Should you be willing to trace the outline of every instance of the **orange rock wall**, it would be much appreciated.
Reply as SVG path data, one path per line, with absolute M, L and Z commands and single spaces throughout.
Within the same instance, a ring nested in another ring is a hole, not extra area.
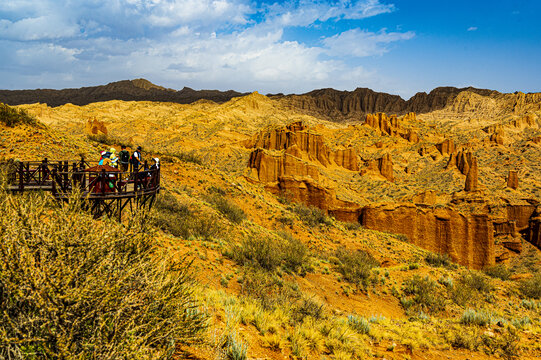
M 292 176 L 296 175 L 301 176 L 309 176 L 316 180 L 319 178 L 319 171 L 316 166 L 306 163 L 295 157 L 288 154 L 285 154 L 281 156 L 275 156 L 267 153 L 262 149 L 256 149 L 250 154 L 249 163 L 249 167 L 256 171 L 258 180 L 265 183 L 272 182 L 277 182 L 280 177 L 285 176 Z
M 476 215 L 466 216 L 450 209 L 443 209 L 431 210 L 418 208 L 413 205 L 404 205 L 387 208 L 383 206 L 368 206 L 363 208 L 361 214 L 361 223 L 365 228 L 407 235 L 411 242 L 430 251 L 449 254 L 454 261 L 466 266 L 479 269 L 495 264 L 494 237 L 494 229 L 491 219 L 486 215 Z

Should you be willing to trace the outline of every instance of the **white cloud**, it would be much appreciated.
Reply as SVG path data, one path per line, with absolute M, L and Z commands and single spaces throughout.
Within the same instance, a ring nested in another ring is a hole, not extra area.
M 9 17 L 0 20 L 0 45 L 10 55 L 0 59 L 0 78 L 6 79 L 5 84 L 17 83 L 16 87 L 33 88 L 43 83 L 58 87 L 100 84 L 127 78 L 146 77 L 162 85 L 175 88 L 181 87 L 235 89 L 240 91 L 285 92 L 308 91 L 317 87 L 352 88 L 377 83 L 378 75 L 357 64 L 350 65 L 341 58 L 349 56 L 359 57 L 386 53 L 388 43 L 413 38 L 413 32 L 371 32 L 355 29 L 323 39 L 322 43 L 309 46 L 301 42 L 284 40 L 284 29 L 294 26 L 313 26 L 318 22 L 360 19 L 394 11 L 396 7 L 371 0 L 295 1 L 256 6 L 251 0 L 75 0 L 63 3 L 55 0 L 29 1 L 8 1 Z
M 468 28 L 467 31 L 474 31 L 478 30 L 478 27 L 472 26 Z
M 384 45 L 401 40 L 409 40 L 415 36 L 414 32 L 393 32 L 387 33 L 385 29 L 377 33 L 356 29 L 352 29 L 323 40 L 329 54 L 338 55 L 361 57 L 376 55 L 381 55 L 389 51 Z

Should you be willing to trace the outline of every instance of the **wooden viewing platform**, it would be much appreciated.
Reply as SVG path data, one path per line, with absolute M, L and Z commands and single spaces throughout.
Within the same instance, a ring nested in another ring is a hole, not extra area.
M 133 211 L 133 208 L 151 207 L 160 188 L 160 168 L 149 170 L 146 162 L 139 167 L 134 168 L 130 165 L 131 171 L 125 172 L 118 171 L 95 170 L 97 163 L 88 162 L 83 159 L 76 161 L 51 161 L 45 159 L 40 162 L 32 161 L 11 163 L 7 165 L 8 190 L 15 192 L 33 191 L 38 190 L 51 192 L 55 199 L 67 202 L 76 193 L 96 217 L 104 215 L 115 216 L 122 220 L 122 212 L 128 205 Z

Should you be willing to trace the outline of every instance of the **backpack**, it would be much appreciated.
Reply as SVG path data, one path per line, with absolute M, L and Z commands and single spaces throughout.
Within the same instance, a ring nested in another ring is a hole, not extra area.
M 120 153 L 120 162 L 123 163 L 128 163 L 130 160 L 130 155 L 128 151 L 124 150 L 123 149 Z
M 140 156 L 141 156 L 139 152 L 139 158 L 135 156 L 133 155 L 135 155 L 137 151 L 133 153 L 130 158 L 130 162 L 133 164 L 138 165 L 140 162 Z

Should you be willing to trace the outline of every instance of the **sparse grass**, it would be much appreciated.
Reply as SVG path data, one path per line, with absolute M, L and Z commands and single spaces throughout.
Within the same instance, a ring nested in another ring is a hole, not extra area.
M 372 268 L 379 266 L 379 262 L 371 255 L 368 252 L 360 250 L 355 251 L 353 250 L 348 250 L 342 247 L 336 250 L 335 254 L 337 270 L 343 277 L 347 281 L 359 286 L 368 287 L 372 273 Z
M 152 221 L 155 226 L 175 236 L 187 239 L 193 236 L 202 238 L 207 240 L 217 236 L 223 232 L 215 215 L 198 213 L 191 210 L 186 204 L 181 204 L 170 192 L 164 191 L 157 196 L 152 215 Z
M 14 108 L 0 102 L 0 122 L 9 127 L 14 127 L 20 124 L 24 124 L 34 126 L 40 126 L 40 124 L 33 116 L 29 115 L 26 111 L 22 109 L 18 109 Z
M 246 219 L 246 215 L 243 210 L 231 201 L 222 195 L 216 193 L 206 196 L 206 200 L 210 203 L 214 205 L 217 210 L 224 215 L 227 219 L 236 224 L 239 224 Z
M 348 323 L 350 327 L 356 331 L 361 334 L 369 334 L 370 332 L 370 323 L 364 318 L 352 315 L 349 315 L 347 319 L 348 319 Z
M 520 281 L 519 289 L 522 295 L 527 298 L 536 299 L 541 299 L 541 273 L 537 273 L 532 278 Z
M 180 160 L 184 162 L 191 163 L 198 165 L 203 165 L 203 161 L 202 157 L 198 155 L 198 154 L 192 151 L 188 151 L 190 152 L 179 152 L 174 154 L 170 154 L 171 156 L 175 156 L 176 157 Z
M 138 220 L 124 226 L 113 220 L 94 220 L 91 215 L 80 211 L 80 205 L 75 201 L 59 207 L 48 195 L 12 196 L 0 193 L 0 290 L 0 358 L 12 359 L 33 358 L 136 358 L 145 359 L 168 358 L 177 347 L 200 339 L 206 323 L 206 316 L 199 310 L 193 295 L 193 281 L 187 263 L 159 246 Z
M 493 288 L 488 278 L 481 273 L 476 271 L 468 271 L 460 276 L 453 284 L 453 285 L 449 290 L 452 298 L 455 303 L 461 306 L 465 306 L 479 302 L 488 295 L 489 295 Z
M 114 137 L 110 135 L 102 134 L 99 134 L 95 135 L 87 135 L 88 140 L 92 141 L 109 146 L 117 145 L 120 146 L 125 146 L 133 149 L 134 147 L 133 143 L 124 140 L 117 137 Z

